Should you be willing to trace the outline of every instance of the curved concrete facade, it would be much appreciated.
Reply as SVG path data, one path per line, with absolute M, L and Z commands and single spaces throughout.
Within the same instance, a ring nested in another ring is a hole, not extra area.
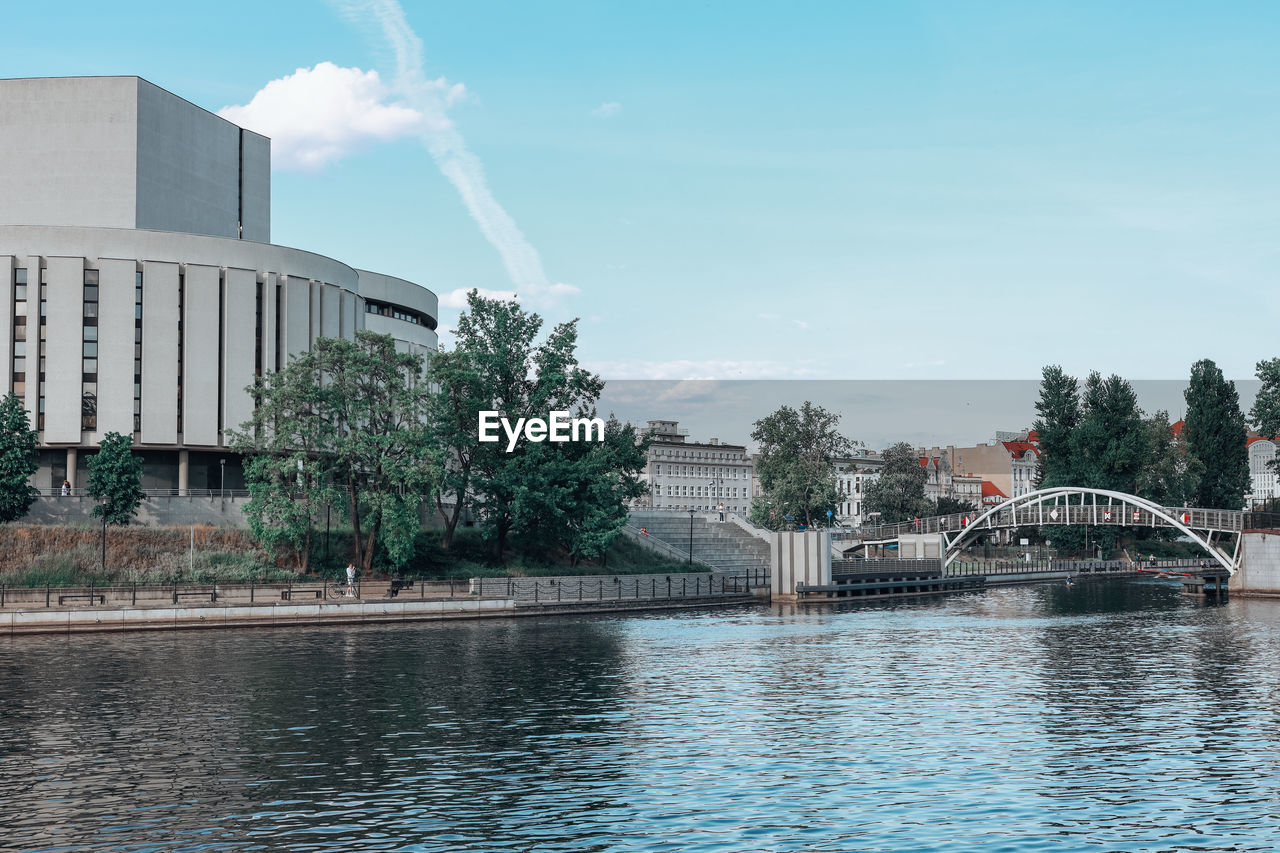
M 362 328 L 393 336 L 401 350 L 427 354 L 436 348 L 437 296 L 413 282 L 355 268 L 323 255 L 270 244 L 270 142 L 138 77 L 0 80 L 0 187 L 0 361 L 5 390 L 21 396 L 40 435 L 41 467 L 34 484 L 43 489 L 84 485 L 86 455 L 108 431 L 131 435 L 144 460 L 144 488 L 181 489 L 241 488 L 238 461 L 225 450 L 228 433 L 252 417 L 252 400 L 245 388 L 324 336 L 351 338 Z
M 108 431 L 132 434 L 147 460 L 146 450 L 220 451 L 228 434 L 252 416 L 252 401 L 245 389 L 260 374 L 277 369 L 291 355 L 309 349 L 317 337 L 351 337 L 361 328 L 393 336 L 401 349 L 425 354 L 436 349 L 436 295 L 406 280 L 358 270 L 325 256 L 274 245 L 180 233 L 107 228 L 0 225 L 0 305 L 9 319 L 0 325 L 0 365 L 8 387 L 23 396 L 44 449 L 66 448 L 64 467 L 57 453 L 44 453 L 37 486 L 52 489 L 65 477 L 76 485 L 77 449 L 93 449 Z M 155 488 L 239 487 L 239 465 L 231 458 L 231 481 L 223 481 L 224 463 L 217 462 L 217 476 L 190 477 L 190 457 L 184 451 L 178 459 L 153 453 L 146 484 Z M 395 305 L 395 315 L 369 312 Z M 35 297 L 37 280 L 43 285 L 39 308 Z

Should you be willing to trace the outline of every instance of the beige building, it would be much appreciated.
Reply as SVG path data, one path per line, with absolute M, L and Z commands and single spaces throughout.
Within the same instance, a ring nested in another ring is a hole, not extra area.
M 1033 430 L 1017 432 L 998 432 L 991 442 L 966 447 L 948 446 L 944 448 L 935 447 L 919 451 L 922 458 L 946 460 L 953 477 L 957 475 L 976 476 L 993 484 L 1000 493 L 1011 498 L 1034 491 L 1039 452 L 1038 440 Z

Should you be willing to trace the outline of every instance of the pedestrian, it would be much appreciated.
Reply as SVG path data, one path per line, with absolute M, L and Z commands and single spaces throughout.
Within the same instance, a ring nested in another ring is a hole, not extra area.
M 354 597 L 354 586 L 356 571 L 354 565 L 349 562 L 346 568 L 347 584 L 347 588 L 346 597 Z
M 64 479 L 64 480 L 61 486 L 61 496 L 70 496 L 71 488 L 69 480 Z

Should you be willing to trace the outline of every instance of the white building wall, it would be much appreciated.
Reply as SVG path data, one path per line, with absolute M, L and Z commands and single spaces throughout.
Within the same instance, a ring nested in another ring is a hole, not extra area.
M 256 325 L 254 321 L 242 322 L 234 318 L 254 318 L 256 314 L 257 284 L 255 271 L 240 269 L 228 269 L 225 274 L 224 303 L 223 316 L 232 320 L 223 324 L 223 347 L 224 361 L 223 384 L 223 431 L 236 430 L 253 416 L 252 396 L 245 389 L 254 382 L 256 351 Z
M 85 260 L 79 257 L 52 257 L 47 259 L 47 327 L 44 442 L 78 444 L 81 439 L 83 293 Z
M 14 271 L 18 266 L 12 256 L 2 255 L 0 259 L 0 282 L 4 282 L 0 289 L 0 368 L 3 379 L 3 389 L 7 392 L 12 391 L 13 343 Z
M 95 443 L 109 431 L 131 436 L 134 432 L 133 404 L 134 396 L 136 262 L 131 259 L 103 259 L 98 262 L 99 275 L 98 360 L 98 388 L 97 429 L 91 440 Z
M 142 392 L 141 442 L 145 444 L 177 444 L 178 391 L 177 380 L 178 336 L 178 263 L 147 261 L 143 265 L 143 318 L 142 351 L 143 355 Z
M 341 308 L 341 292 L 339 288 L 328 284 L 323 284 L 319 286 L 320 298 L 320 335 L 327 338 L 333 338 L 340 337 L 342 329 L 340 312 Z
M 282 326 L 285 340 L 281 351 L 286 357 L 309 350 L 312 342 L 311 309 L 311 282 L 307 279 L 288 275 L 283 282 L 284 291 L 283 300 L 284 314 Z M 277 367 L 282 369 L 284 364 Z
M 183 375 L 182 379 L 183 441 L 188 446 L 216 446 L 219 442 L 219 355 L 220 269 L 210 266 L 187 264 L 185 271 L 185 285 L 183 303 Z
M 1276 457 L 1277 450 L 1276 443 L 1266 439 L 1252 442 L 1248 448 L 1248 456 L 1251 479 L 1251 496 L 1254 501 L 1270 500 L 1277 497 L 1277 475 L 1271 464 Z

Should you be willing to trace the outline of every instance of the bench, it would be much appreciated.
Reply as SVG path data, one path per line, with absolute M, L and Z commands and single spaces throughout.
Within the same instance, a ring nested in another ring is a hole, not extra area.
M 412 580 L 394 579 L 390 581 L 388 591 L 388 597 L 393 598 L 397 596 L 399 592 L 405 589 L 412 589 L 414 585 Z
M 172 594 L 172 600 L 174 604 L 178 603 L 179 597 L 208 597 L 209 602 L 217 602 L 217 591 L 185 591 L 175 590 Z
M 94 604 L 96 599 L 97 602 L 105 605 L 105 595 L 97 593 L 75 593 L 73 594 L 60 594 L 58 597 L 58 605 L 61 606 L 68 600 L 76 600 L 87 599 L 90 605 Z
M 294 597 L 303 597 L 312 596 L 318 600 L 324 597 L 324 589 L 283 589 L 281 592 L 281 600 L 290 600 Z

